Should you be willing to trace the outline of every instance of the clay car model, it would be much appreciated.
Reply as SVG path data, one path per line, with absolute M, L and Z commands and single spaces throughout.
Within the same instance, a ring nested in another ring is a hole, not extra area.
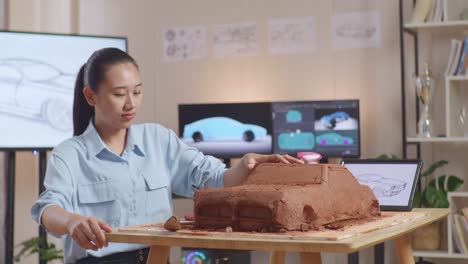
M 212 140 L 243 140 L 249 142 L 253 141 L 256 139 L 264 137 L 267 135 L 267 130 L 260 126 L 252 124 L 245 124 L 233 119 L 225 117 L 210 117 L 193 122 L 184 126 L 183 138 L 188 139 L 192 138 L 196 142 Z
M 216 229 L 230 227 L 235 231 L 258 231 L 263 232 L 287 230 L 301 230 L 331 228 L 337 227 L 341 221 L 369 219 L 380 216 L 379 202 L 368 186 L 361 185 L 347 169 L 339 165 L 329 164 L 295 164 L 261 163 L 255 167 L 244 184 L 234 187 L 200 190 L 195 193 L 194 218 L 195 227 L 201 229 Z

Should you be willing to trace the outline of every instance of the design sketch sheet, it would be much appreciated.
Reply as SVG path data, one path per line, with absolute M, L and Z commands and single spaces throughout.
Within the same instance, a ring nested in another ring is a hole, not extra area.
M 331 25 L 332 43 L 333 49 L 340 50 L 346 49 L 367 48 L 376 48 L 380 47 L 381 43 L 380 14 L 376 11 L 372 11 L 370 12 L 361 12 L 337 14 L 332 17 Z
M 175 62 L 188 60 L 201 59 L 206 56 L 206 27 L 185 27 L 183 28 L 172 28 L 163 30 L 163 57 L 165 62 Z
M 269 21 L 269 29 L 268 36 L 269 52 L 273 54 L 307 53 L 316 51 L 317 34 L 315 17 L 297 17 L 299 18 L 275 19 Z
M 233 57 L 240 56 L 252 56 L 257 55 L 259 50 L 257 38 L 257 28 L 255 23 L 238 23 L 240 24 L 235 24 L 217 25 L 214 30 L 213 41 L 214 56 L 217 58 Z

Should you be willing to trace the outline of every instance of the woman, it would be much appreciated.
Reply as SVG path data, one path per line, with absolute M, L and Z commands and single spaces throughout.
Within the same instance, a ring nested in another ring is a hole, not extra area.
M 173 132 L 157 124 L 132 125 L 132 121 L 135 117 L 141 105 L 143 88 L 138 67 L 134 59 L 126 53 L 116 48 L 106 48 L 94 52 L 84 66 L 80 69 L 75 86 L 73 117 L 74 125 L 74 137 L 58 145 L 51 153 L 44 184 L 46 189 L 32 207 L 31 212 L 35 221 L 43 226 L 48 232 L 60 236 L 65 236 L 65 263 L 101 263 L 145 263 L 148 251 L 145 245 L 127 244 L 109 244 L 105 237 L 104 232 L 111 232 L 111 227 L 124 226 L 158 222 L 163 222 L 172 215 L 171 194 L 175 193 L 183 196 L 192 197 L 194 190 L 201 188 L 216 188 L 239 185 L 248 175 L 249 171 L 257 164 L 263 162 L 302 162 L 289 156 L 246 154 L 235 167 L 228 169 L 216 158 L 207 156 L 181 142 Z

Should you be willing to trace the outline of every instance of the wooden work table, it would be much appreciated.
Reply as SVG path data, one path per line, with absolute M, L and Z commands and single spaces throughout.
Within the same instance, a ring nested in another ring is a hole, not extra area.
M 223 249 L 252 250 L 258 250 L 271 251 L 270 263 L 275 264 L 284 264 L 286 252 L 299 252 L 301 256 L 301 263 L 321 263 L 321 259 L 320 252 L 341 253 L 350 253 L 364 249 L 386 241 L 393 240 L 400 263 L 414 263 L 411 247 L 408 234 L 413 231 L 445 217 L 449 214 L 449 209 L 432 209 L 424 208 L 422 209 L 414 209 L 413 212 L 422 212 L 424 215 L 416 219 L 396 225 L 378 229 L 346 238 L 338 240 L 296 239 L 283 239 L 276 237 L 263 237 L 259 238 L 254 236 L 232 236 L 228 233 L 224 236 L 212 236 L 188 234 L 173 232 L 160 233 L 148 232 L 115 231 L 106 235 L 110 242 L 132 243 L 145 244 L 150 245 L 151 247 L 148 263 L 155 264 L 166 264 L 169 254 L 170 246 L 198 248 Z

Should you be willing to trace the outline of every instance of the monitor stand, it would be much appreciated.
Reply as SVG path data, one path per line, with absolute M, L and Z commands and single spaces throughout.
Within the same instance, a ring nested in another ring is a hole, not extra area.
M 230 168 L 231 166 L 231 159 L 229 158 L 224 158 L 223 160 L 226 166 L 226 168 Z
M 326 157 L 322 157 L 322 158 L 319 163 L 323 164 L 327 164 L 329 161 L 330 160 Z

